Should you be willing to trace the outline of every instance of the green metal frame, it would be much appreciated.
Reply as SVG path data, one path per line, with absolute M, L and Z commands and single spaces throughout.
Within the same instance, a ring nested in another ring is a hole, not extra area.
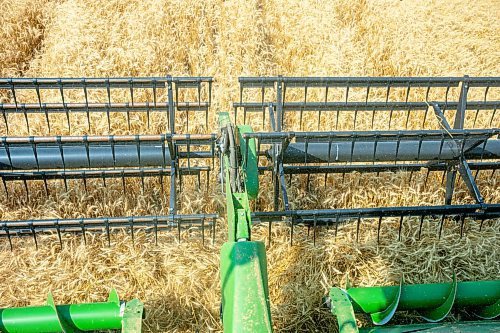
M 142 321 L 143 317 L 143 305 L 139 300 L 135 299 L 128 302 L 120 302 L 117 292 L 113 289 L 110 293 L 107 302 L 64 305 L 55 305 L 51 292 L 48 295 L 46 305 L 40 306 L 0 309 L 0 331 L 8 333 L 20 332 L 25 333 L 52 333 L 63 332 L 67 333 L 91 331 L 112 330 L 120 330 L 124 333 L 137 333 L 141 332 Z
M 264 243 L 251 240 L 251 213 L 249 200 L 257 197 L 259 184 L 258 180 L 257 155 L 255 143 L 253 139 L 248 143 L 249 151 L 246 151 L 246 146 L 240 134 L 251 131 L 250 126 L 238 126 L 234 132 L 228 113 L 219 113 L 219 124 L 223 135 L 235 135 L 229 140 L 233 146 L 222 151 L 222 164 L 226 195 L 227 211 L 228 241 L 223 244 L 220 257 L 221 267 L 221 283 L 222 297 L 221 314 L 225 333 L 234 332 L 253 332 L 257 333 L 272 332 L 269 297 L 266 253 Z M 239 163 L 237 171 L 243 178 L 238 185 L 243 190 L 235 191 L 230 174 L 231 159 Z
M 477 317 L 484 319 L 495 319 L 500 313 L 500 280 L 465 282 L 457 282 L 454 275 L 452 283 L 445 283 L 405 285 L 402 279 L 398 286 L 353 288 L 347 285 L 346 289 L 332 287 L 328 296 L 332 314 L 336 316 L 339 324 L 339 329 L 341 333 L 359 332 L 356 322 L 354 312 L 369 314 L 374 325 L 383 325 L 389 322 L 397 310 L 415 310 L 427 321 L 434 324 L 427 324 L 396 326 L 385 328 L 369 328 L 360 331 L 371 332 L 409 332 L 413 330 L 435 332 L 446 332 L 454 330 L 458 332 L 496 331 L 500 329 L 499 322 L 495 321 L 478 323 L 474 322 L 469 323 L 465 322 L 441 324 L 436 324 L 447 316 L 453 307 L 470 309 Z

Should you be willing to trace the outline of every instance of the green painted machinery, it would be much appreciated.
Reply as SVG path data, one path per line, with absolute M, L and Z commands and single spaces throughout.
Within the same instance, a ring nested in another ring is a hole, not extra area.
M 52 294 L 49 294 L 45 305 L 28 307 L 0 309 L 0 331 L 7 333 L 57 333 L 59 332 L 70 333 L 107 330 L 121 330 L 122 333 L 137 333 L 141 332 L 143 313 L 143 305 L 139 300 L 135 299 L 128 302 L 121 302 L 116 291 L 113 289 L 110 293 L 107 302 L 74 304 L 66 305 L 55 305 Z
M 331 288 L 326 302 L 337 319 L 340 333 L 376 332 L 497 332 L 500 328 L 500 321 L 462 322 L 453 323 L 449 322 L 441 323 L 454 308 L 466 310 L 470 314 L 482 319 L 495 319 L 500 313 L 500 280 L 468 282 L 457 282 L 454 276 L 452 283 L 443 283 L 406 285 L 402 282 L 397 286 L 354 288 L 349 285 L 344 289 L 336 287 Z M 396 312 L 396 311 L 416 311 L 423 319 L 432 324 L 419 324 L 382 327 L 391 320 Z M 358 329 L 354 313 L 361 313 L 368 314 L 376 327 L 370 328 Z
M 246 151 L 246 145 L 239 145 L 242 141 L 241 135 L 252 130 L 247 126 L 234 127 L 229 120 L 229 113 L 219 113 L 219 121 L 221 136 L 219 146 L 221 157 L 221 177 L 226 196 L 228 236 L 228 241 L 223 244 L 220 255 L 222 300 L 221 307 L 221 317 L 223 322 L 224 332 L 272 332 L 269 298 L 266 254 L 264 243 L 251 240 L 251 214 L 248 200 L 256 197 L 258 190 L 258 179 L 257 160 L 255 142 L 251 141 Z

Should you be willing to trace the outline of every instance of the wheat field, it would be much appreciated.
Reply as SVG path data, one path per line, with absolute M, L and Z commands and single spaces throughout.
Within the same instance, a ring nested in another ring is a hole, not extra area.
M 1 15 L 0 40 L 0 77 L 101 77 L 124 76 L 214 76 L 214 82 L 209 131 L 216 132 L 216 112 L 232 110 L 231 103 L 239 97 L 238 77 L 264 75 L 313 76 L 498 76 L 500 68 L 500 1 L 420 1 L 360 0 L 308 1 L 260 0 L 240 1 L 144 0 L 0 0 Z M 198 188 L 194 182 L 187 181 L 181 196 L 183 212 L 217 212 L 221 215 L 213 244 L 186 235 L 180 244 L 164 233 L 156 246 L 149 235 L 137 234 L 133 243 L 129 234 L 112 235 L 111 247 L 103 236 L 88 234 L 86 246 L 80 237 L 65 236 L 62 249 L 54 236 L 40 237 L 38 250 L 30 239 L 15 240 L 13 252 L 5 240 L 0 243 L 0 308 L 42 304 L 51 290 L 57 304 L 104 301 L 110 288 L 116 288 L 122 299 L 140 298 L 145 304 L 147 317 L 144 323 L 144 332 L 219 332 L 222 328 L 219 318 L 220 293 L 218 251 L 225 238 L 224 200 L 216 181 L 211 179 L 208 190 Z M 272 245 L 267 249 L 271 308 L 275 332 L 337 332 L 337 322 L 320 303 L 330 286 L 344 286 L 347 275 L 354 286 L 395 285 L 403 275 L 407 283 L 426 283 L 451 280 L 454 271 L 459 280 L 497 279 L 500 271 L 500 220 L 485 224 L 480 232 L 472 222 L 465 237 L 459 238 L 459 228 L 449 221 L 441 238 L 437 238 L 434 226 L 427 226 L 421 239 L 417 237 L 418 229 L 406 220 L 400 242 L 396 222 L 384 224 L 382 243 L 376 243 L 377 225 L 363 225 L 360 240 L 356 242 L 356 225 L 343 225 L 336 238 L 333 230 L 321 230 L 315 246 L 305 230 L 298 230 L 291 246 L 286 228 L 273 227 Z M 87 192 L 79 182 L 71 183 L 67 192 L 61 182 L 52 183 L 49 195 L 45 194 L 42 184 L 34 184 L 28 200 L 21 184 L 11 184 L 10 191 L 15 195 L 0 195 L 0 220 L 161 214 L 169 200 L 162 197 L 156 180 L 147 180 L 143 191 L 139 181 L 129 180 L 127 192 L 123 194 L 119 180 L 103 188 L 97 180 L 89 182 Z M 441 175 L 433 175 L 424 187 L 425 173 L 416 173 L 410 181 L 408 172 L 393 174 L 369 175 L 349 174 L 342 180 L 331 177 L 326 188 L 318 178 L 308 191 L 302 178 L 294 179 L 289 193 L 293 206 L 305 208 L 329 208 L 441 204 L 444 197 Z M 500 202 L 500 176 L 498 172 L 492 177 L 482 173 L 477 180 L 486 202 Z M 272 209 L 272 196 L 269 185 L 263 184 L 258 204 L 261 210 Z M 454 200 L 458 203 L 473 202 L 463 182 L 458 181 Z M 413 313 L 397 316 L 395 322 L 406 323 L 420 320 Z M 266 241 L 269 236 L 265 229 L 254 228 L 254 238 Z M 22 134 L 22 119 L 9 125 Z M 86 125 L 76 123 L 75 131 L 86 134 Z M 106 125 L 96 126 L 97 134 L 108 134 Z M 127 133 L 125 122 L 112 133 Z M 36 134 L 45 134 L 41 123 L 33 128 Z M 367 317 L 357 316 L 361 325 L 369 325 Z M 133 128 L 137 132 L 148 131 L 139 123 Z M 65 127 L 62 120 L 54 129 Z M 500 119 L 494 119 L 496 126 L 500 128 Z

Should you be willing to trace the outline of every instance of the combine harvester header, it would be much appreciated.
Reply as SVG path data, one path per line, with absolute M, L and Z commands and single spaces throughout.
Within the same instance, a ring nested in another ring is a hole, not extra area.
M 336 235 L 342 225 L 352 223 L 356 226 L 356 241 L 361 241 L 363 225 L 376 223 L 378 243 L 383 237 L 383 227 L 396 228 L 401 241 L 403 228 L 417 228 L 419 238 L 426 228 L 436 228 L 436 237 L 442 237 L 447 223 L 458 223 L 461 238 L 472 224 L 499 223 L 500 203 L 486 201 L 476 181 L 479 173 L 488 172 L 496 178 L 500 167 L 500 115 L 498 111 L 500 77 L 401 78 L 397 77 L 240 77 L 240 98 L 234 105 L 234 114 L 219 112 L 217 134 L 210 130 L 209 115 L 211 103 L 212 78 L 177 78 L 168 76 L 164 78 L 0 79 L 0 92 L 5 91 L 10 101 L 0 105 L 6 135 L 0 138 L 0 173 L 7 196 L 12 184 L 21 181 L 29 197 L 29 182 L 42 180 L 48 194 L 50 180 L 58 180 L 80 179 L 86 187 L 88 179 L 120 178 L 126 192 L 126 178 L 138 178 L 157 177 L 169 205 L 164 215 L 10 221 L 0 221 L 0 234 L 13 248 L 16 236 L 31 236 L 37 246 L 39 233 L 55 233 L 62 247 L 62 234 L 68 232 L 82 234 L 84 241 L 87 232 L 103 232 L 110 243 L 111 231 L 125 229 L 132 235 L 137 231 L 151 232 L 158 242 L 158 232 L 174 229 L 180 242 L 183 229 L 198 230 L 204 243 L 206 228 L 215 238 L 217 213 L 182 214 L 177 192 L 186 190 L 181 179 L 185 176 L 205 177 L 207 184 L 218 157 L 222 190 L 226 197 L 228 239 L 221 249 L 221 317 L 225 332 L 271 332 L 273 327 L 271 317 L 265 244 L 251 238 L 254 225 L 266 225 L 271 246 L 273 224 L 288 225 L 291 245 L 295 233 L 306 228 L 315 243 L 319 228 L 334 228 Z M 366 329 L 370 332 L 451 331 L 469 332 L 498 330 L 499 322 L 492 321 L 440 323 L 454 308 L 471 310 L 478 318 L 493 319 L 499 315 L 500 281 L 458 282 L 454 277 L 451 283 L 408 285 L 401 281 L 398 287 L 332 288 L 325 302 L 338 319 L 340 332 L 358 332 L 354 312 L 368 313 L 377 327 Z M 440 172 L 446 189 L 440 205 L 313 209 L 294 206 L 290 199 L 293 177 L 305 178 L 306 189 L 320 181 L 326 186 L 334 174 L 363 173 L 409 172 L 411 177 L 422 170 L 426 172 L 424 187 L 431 173 Z M 1 310 L 0 327 L 8 332 L 50 332 L 69 331 L 67 309 L 83 307 L 92 323 L 107 321 L 108 315 L 96 308 L 109 306 L 113 326 L 74 326 L 80 330 L 118 329 L 125 321 L 127 310 L 116 316 L 112 307 L 120 304 L 113 293 L 107 303 L 55 307 L 50 297 L 46 307 Z M 384 327 L 398 310 L 417 310 L 430 324 Z M 250 201 L 260 199 L 259 188 L 263 177 L 272 184 L 273 211 L 250 210 Z M 44 330 L 41 317 L 34 316 L 30 330 L 19 321 L 8 321 L 10 314 L 50 313 L 53 324 Z M 452 203 L 457 179 L 463 180 L 473 202 Z M 72 119 L 75 115 L 88 124 L 86 133 L 73 133 Z M 143 306 L 135 299 L 120 307 L 132 306 L 136 319 Z M 190 115 L 202 118 L 205 126 L 189 126 Z M 39 136 L 40 119 L 32 124 L 32 117 L 45 119 L 45 135 Z M 25 128 L 16 128 L 10 123 L 15 116 L 24 120 Z M 121 120 L 128 129 L 126 134 L 108 134 L 120 128 Z M 143 134 L 139 121 L 146 123 L 150 134 Z M 60 128 L 62 121 L 52 122 L 57 116 L 65 119 L 66 127 Z M 139 325 L 133 327 L 126 332 L 139 332 Z M 169 191 L 163 190 L 164 182 L 169 182 Z M 42 99 L 48 89 L 49 102 Z

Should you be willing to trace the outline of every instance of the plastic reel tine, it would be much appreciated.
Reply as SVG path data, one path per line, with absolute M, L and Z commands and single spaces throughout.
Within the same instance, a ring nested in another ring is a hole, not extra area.
M 84 175 L 82 181 L 83 179 L 84 189 L 86 193 L 88 192 L 87 185 L 87 179 L 84 171 Z
M 177 226 L 178 240 L 179 244 L 181 241 L 181 222 L 179 217 L 177 220 Z
M 85 108 L 87 119 L 88 126 L 88 130 L 90 133 L 91 129 L 90 113 L 89 106 L 88 97 L 87 84 L 85 79 L 82 79 L 81 82 L 83 86 L 84 97 L 85 101 Z
M 392 119 L 394 110 L 394 106 L 391 106 L 389 117 L 388 129 L 390 130 L 391 128 Z
M 268 246 L 272 245 L 271 244 L 272 234 L 272 221 L 269 221 L 268 226 Z
M 265 89 L 263 85 L 261 88 L 261 107 L 263 115 L 262 116 L 262 128 L 264 128 L 265 122 L 265 103 L 264 101 Z
M 216 217 L 213 217 L 212 220 L 212 228 L 211 232 L 212 240 L 212 245 L 216 244 L 215 243 L 216 224 Z
M 109 79 L 110 78 L 106 79 L 106 87 L 107 97 L 106 112 L 108 124 L 108 131 L 111 131 L 110 116 L 111 97 L 110 84 Z
M 154 229 L 154 233 L 155 245 L 158 245 L 158 217 L 156 216 L 153 217 Z
M 132 79 L 129 79 L 129 85 L 131 104 L 133 108 L 134 106 L 134 90 L 133 85 L 134 83 Z M 130 115 L 130 111 L 128 107 L 126 112 L 127 116 L 127 120 L 128 128 L 129 132 L 131 130 Z
M 354 112 L 353 128 L 355 131 L 356 129 L 356 125 L 357 121 L 358 111 L 357 106 Z
M 175 86 L 175 98 L 174 105 L 175 105 L 174 109 L 175 111 L 178 106 L 179 100 L 179 88 L 176 83 Z M 175 131 L 175 116 L 174 118 L 174 122 L 173 127 Z M 187 117 L 186 118 L 188 123 L 188 114 L 186 114 Z
M 141 194 L 144 194 L 145 192 L 145 183 L 144 170 L 142 169 L 140 169 L 140 175 L 141 183 L 141 187 L 142 191 Z
M 111 246 L 111 234 L 109 224 L 109 219 L 104 219 L 104 224 L 106 227 L 106 238 L 108 242 L 108 247 Z
M 81 229 L 84 242 L 85 246 L 87 243 L 86 234 L 85 225 L 82 217 L 80 220 L 80 225 Z
M 495 107 L 489 122 L 489 127 L 491 127 L 493 123 L 493 119 L 495 119 L 495 115 L 497 111 L 497 108 Z
M 208 84 L 208 102 L 209 108 L 212 104 L 212 99 L 211 101 L 212 91 L 212 81 L 209 81 Z M 209 114 L 208 107 L 205 112 L 206 118 L 206 126 L 208 129 L 208 120 Z
M 122 186 L 123 194 L 126 195 L 126 182 L 124 172 L 124 170 L 121 171 Z
M 107 184 L 105 174 L 103 171 L 101 174 L 101 178 L 103 183 L 103 187 L 107 188 Z
M 36 87 L 36 91 L 39 107 L 40 112 L 42 112 L 42 104 L 41 100 L 40 89 L 39 84 L 36 79 L 32 80 Z M 45 107 L 45 109 L 44 111 L 48 129 L 50 134 L 51 130 L 51 129 L 48 111 Z
M 88 164 L 89 169 L 91 165 L 90 160 L 90 151 L 88 137 L 86 134 L 84 137 L 83 135 L 83 140 L 86 151 L 86 156 Z
M 58 239 L 62 250 L 63 246 L 61 232 L 59 222 L 57 219 L 54 224 L 55 224 L 56 229 L 58 237 Z
M 357 219 L 356 234 L 356 243 L 360 242 L 359 241 L 359 237 L 361 222 L 361 218 L 359 215 Z
M 109 141 L 111 148 L 113 163 L 113 168 L 116 168 L 116 163 L 115 146 L 115 142 L 113 138 L 111 137 L 109 137 Z
M 407 90 L 406 89 L 405 100 L 405 104 L 407 104 L 409 100 L 410 89 L 411 89 L 410 81 L 408 81 Z
M 355 144 L 356 139 L 357 135 L 358 134 L 353 133 L 352 135 L 352 139 L 350 153 L 350 162 L 352 165 L 353 161 L 353 156 Z
M 422 215 L 420 218 L 419 230 L 418 235 L 418 240 L 422 239 L 421 238 L 422 231 L 423 225 L 425 219 L 425 215 Z
M 210 174 L 210 169 L 207 169 L 206 172 L 206 190 L 208 193 L 210 182 L 209 184 Z
M 30 201 L 29 190 L 27 183 L 27 180 L 25 179 L 23 179 L 23 182 L 26 194 L 26 200 L 29 201 Z
M 8 228 L 4 227 L 5 232 L 8 239 L 9 244 L 11 252 L 12 250 L 13 252 L 13 248 L 12 239 L 9 231 Z
M 461 214 L 460 217 L 460 239 L 462 239 L 465 229 L 465 214 Z
M 401 136 L 399 133 L 397 136 L 397 137 L 396 155 L 395 156 L 395 163 L 396 165 L 398 160 L 398 156 L 401 140 Z
M 157 111 L 157 84 L 156 80 L 153 80 L 153 100 L 154 110 Z M 148 109 L 148 129 L 149 127 L 149 107 Z
M 398 232 L 398 241 L 401 241 L 402 227 L 404 219 L 404 215 L 403 214 L 400 218 Z
M 378 220 L 377 235 L 377 244 L 380 244 L 380 234 L 382 221 L 383 217 L 381 216 L 380 215 Z
M 327 164 L 329 167 L 330 163 L 331 157 L 332 141 L 332 137 L 330 136 L 329 136 L 328 141 L 328 159 Z M 324 184 L 325 188 L 327 184 L 328 175 L 327 171 L 325 174 Z
M 479 231 L 481 232 L 484 224 L 485 218 L 481 217 L 480 220 L 481 220 L 480 225 Z
M 410 106 L 407 111 L 407 115 L 405 125 L 405 129 L 408 129 L 408 127 L 410 116 L 412 110 Z
M 335 221 L 335 230 L 334 237 L 336 240 L 338 233 L 338 226 L 340 221 L 339 220 L 339 215 L 337 215 Z
M 36 233 L 33 223 L 33 221 L 30 221 L 29 224 L 32 235 L 34 240 L 35 246 L 35 247 L 38 251 L 38 243 L 36 235 Z
M 165 194 L 163 178 L 163 169 L 162 167 L 159 173 L 160 192 L 162 196 L 163 199 L 165 195 Z
M 438 239 L 441 239 L 441 236 L 443 231 L 445 216 L 447 215 L 443 214 L 441 218 L 441 221 L 439 226 L 439 230 Z
M 6 141 L 7 138 L 6 137 L 2 137 L 2 145 L 4 146 L 11 169 L 13 172 L 14 168 L 12 163 L 12 159 L 11 157 L 9 145 Z
M 132 240 L 132 243 L 135 244 L 134 230 L 134 226 L 133 219 L 132 217 L 129 217 L 128 220 L 130 227 L 131 236 Z
M 64 91 L 61 79 L 58 79 L 59 90 L 61 95 L 61 98 L 64 110 L 65 110 L 66 117 L 67 119 L 68 130 L 71 134 L 71 127 L 70 120 L 69 111 L 65 102 Z
M 140 151 L 141 151 L 139 135 L 135 135 L 135 139 L 137 150 L 138 162 L 140 166 L 141 164 L 141 155 Z
M 4 177 L 2 177 L 2 181 L 4 188 L 5 192 L 5 196 L 8 201 L 9 198 L 9 193 L 7 185 L 7 183 Z
M 291 221 L 290 230 L 290 246 L 294 245 L 293 244 L 293 236 L 294 224 L 294 220 L 292 217 Z
M 322 113 L 322 109 L 321 107 L 318 113 L 318 124 L 317 128 L 319 132 L 320 129 L 321 119 Z M 326 105 L 328 101 L 328 96 L 329 88 L 328 85 L 325 89 L 325 96 L 324 105 L 326 108 Z
M 340 111 L 338 108 L 336 112 L 336 117 L 335 130 L 338 130 L 339 119 Z
M 32 132 L 30 130 L 29 121 L 27 113 L 27 111 L 24 104 L 23 105 L 22 103 L 21 108 L 23 112 L 27 128 L 28 133 Z
M 314 215 L 313 228 L 313 244 L 315 247 L 316 243 L 316 233 L 317 221 L 317 217 L 318 216 Z
M 376 160 L 376 155 L 378 143 L 378 138 L 379 140 L 380 136 L 377 132 L 375 135 L 374 147 L 373 158 L 373 164 L 375 164 Z
M 201 82 L 202 81 L 198 80 L 197 85 L 198 101 L 198 110 L 201 110 Z
M 6 127 L 6 131 L 8 135 L 9 133 L 9 128 L 8 123 L 7 114 L 5 110 L 5 109 L 2 108 L 2 113 L 4 120 L 5 125 Z
M 45 192 L 47 197 L 48 195 L 49 197 L 49 192 L 47 180 L 45 176 L 43 178 Z
M 474 177 L 474 181 L 476 182 L 479 175 L 480 170 L 478 169 L 477 169 L 475 174 Z
M 303 119 L 304 105 L 308 104 L 307 103 L 307 94 L 308 88 L 307 84 L 304 88 L 304 102 L 300 109 L 299 123 L 299 127 L 301 131 L 303 127 L 303 125 L 302 127 Z

